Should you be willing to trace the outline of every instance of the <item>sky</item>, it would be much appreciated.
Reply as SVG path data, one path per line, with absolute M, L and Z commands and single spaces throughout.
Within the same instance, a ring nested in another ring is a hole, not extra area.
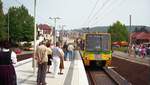
M 54 26 L 54 20 L 48 18 L 50 17 L 54 18 L 55 17 L 59 17 L 60 19 L 56 21 L 57 29 L 61 29 L 60 27 L 65 24 L 65 28 L 63 29 L 76 29 L 84 27 L 104 26 L 109 26 L 111 25 L 118 20 L 121 21 L 122 24 L 129 25 L 129 15 L 131 15 L 131 24 L 134 25 L 141 25 L 150 26 L 150 11 L 148 11 L 150 7 L 150 0 L 35 0 L 37 1 L 36 12 L 36 23 L 41 24 L 47 24 L 51 26 Z M 12 6 L 20 6 L 22 3 L 28 10 L 29 12 L 33 17 L 34 13 L 34 0 L 2 0 L 3 2 L 4 12 L 7 13 L 8 8 Z

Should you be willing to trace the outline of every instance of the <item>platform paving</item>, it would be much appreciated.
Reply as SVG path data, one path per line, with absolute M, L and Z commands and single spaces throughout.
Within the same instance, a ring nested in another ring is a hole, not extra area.
M 65 68 L 64 68 L 63 72 L 64 74 L 62 75 L 58 75 L 55 79 L 51 73 L 47 73 L 46 78 L 47 85 L 89 85 L 88 82 L 84 67 L 80 55 L 78 51 L 75 51 L 75 56 L 74 60 L 66 61 L 64 63 Z M 37 71 L 37 67 L 35 72 L 34 73 L 32 66 L 32 58 L 29 59 L 25 60 L 17 63 L 15 66 L 17 77 L 17 79 L 18 85 L 36 85 Z M 51 72 L 53 72 L 53 64 L 50 69 Z
M 115 55 L 112 57 L 117 57 L 123 59 L 136 63 L 142 64 L 148 66 L 150 66 L 150 56 L 146 56 L 143 58 L 138 56 L 130 55 L 129 57 L 129 54 L 124 52 L 118 51 L 113 51 L 113 55 Z

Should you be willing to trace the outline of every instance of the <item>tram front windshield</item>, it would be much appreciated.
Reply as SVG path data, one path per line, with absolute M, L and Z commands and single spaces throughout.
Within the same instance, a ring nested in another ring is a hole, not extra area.
M 109 47 L 108 44 L 109 46 L 108 40 L 109 42 L 109 36 L 97 34 L 87 34 L 86 37 L 86 46 L 85 47 L 86 51 L 98 52 L 99 51 L 108 51 Z

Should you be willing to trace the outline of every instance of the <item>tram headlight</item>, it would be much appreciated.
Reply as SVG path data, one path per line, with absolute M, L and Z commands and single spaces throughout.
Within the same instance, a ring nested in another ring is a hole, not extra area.
M 89 59 L 87 55 L 85 58 L 85 60 L 88 60 Z

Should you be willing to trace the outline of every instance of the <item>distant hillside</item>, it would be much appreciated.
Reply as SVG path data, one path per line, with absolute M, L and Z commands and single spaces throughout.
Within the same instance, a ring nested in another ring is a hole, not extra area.
M 82 32 L 107 32 L 107 31 L 109 27 L 107 26 L 95 26 L 97 27 L 88 28 L 76 29 L 73 31 Z
M 73 31 L 84 32 L 89 32 L 87 31 L 92 32 L 107 32 L 107 31 L 109 27 L 110 26 L 95 26 L 97 27 L 88 28 L 84 28 L 75 30 Z M 130 30 L 130 26 L 126 26 L 129 32 L 134 32 L 135 29 L 140 29 L 144 27 L 147 31 L 148 30 L 149 33 L 150 31 L 150 27 L 146 26 L 139 25 L 138 27 L 138 25 L 134 25 L 133 27 L 132 25 Z
M 129 32 L 134 32 L 137 27 L 138 31 L 139 29 L 144 28 L 149 31 L 147 32 L 150 32 L 150 27 L 146 26 L 138 25 L 140 26 L 134 25 L 136 26 L 131 26 L 131 28 L 130 30 L 130 26 L 126 26 Z
M 94 27 L 90 28 L 90 32 L 107 32 L 107 31 L 109 27 L 110 26 L 96 26 L 98 27 Z

